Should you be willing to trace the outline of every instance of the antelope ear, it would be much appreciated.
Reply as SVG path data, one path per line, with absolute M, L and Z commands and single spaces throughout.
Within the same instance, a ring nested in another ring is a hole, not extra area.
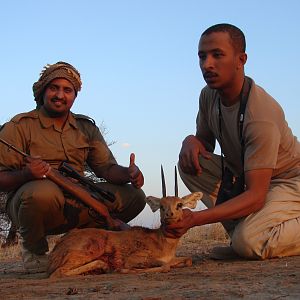
M 160 200 L 162 199 L 155 197 L 151 196 L 147 196 L 146 198 L 146 202 L 150 207 L 152 211 L 153 212 L 157 211 L 160 207 Z
M 192 208 L 192 209 L 196 207 L 198 201 L 202 198 L 203 194 L 202 192 L 194 192 L 196 193 L 192 193 L 183 197 L 182 196 L 183 206 L 185 207 Z

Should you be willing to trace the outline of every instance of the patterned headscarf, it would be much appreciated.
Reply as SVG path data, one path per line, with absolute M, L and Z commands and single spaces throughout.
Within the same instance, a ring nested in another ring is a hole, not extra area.
M 43 104 L 43 99 L 42 99 L 44 91 L 47 85 L 53 80 L 57 78 L 62 78 L 66 79 L 72 83 L 74 87 L 76 94 L 81 90 L 82 83 L 81 81 L 80 74 L 77 69 L 72 66 L 72 65 L 65 62 L 60 61 L 54 64 L 47 64 L 40 73 L 40 77 L 38 81 L 33 84 L 33 91 L 34 99 L 37 103 L 37 107 Z

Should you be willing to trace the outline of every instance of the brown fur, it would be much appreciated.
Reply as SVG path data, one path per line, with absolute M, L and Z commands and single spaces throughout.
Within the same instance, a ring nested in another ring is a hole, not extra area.
M 113 272 L 129 273 L 144 272 L 157 272 L 167 271 L 172 267 L 177 267 L 190 266 L 192 262 L 191 258 L 181 257 L 176 257 L 176 250 L 179 240 L 165 237 L 161 228 L 157 229 L 150 229 L 136 226 L 124 231 L 109 231 L 95 228 L 77 229 L 71 231 L 60 239 L 49 256 L 49 262 L 48 273 L 51 278 L 84 274 L 95 274 Z M 182 218 L 182 209 L 177 204 L 182 203 L 182 199 L 175 197 L 167 197 L 161 199 L 161 222 L 176 222 Z

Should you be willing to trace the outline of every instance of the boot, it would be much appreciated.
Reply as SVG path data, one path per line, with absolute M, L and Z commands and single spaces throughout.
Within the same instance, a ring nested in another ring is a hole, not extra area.
M 24 247 L 21 242 L 21 253 L 23 264 L 25 271 L 31 274 L 38 273 L 46 272 L 47 271 L 48 263 L 48 258 L 46 254 L 42 255 L 38 255 L 30 251 Z

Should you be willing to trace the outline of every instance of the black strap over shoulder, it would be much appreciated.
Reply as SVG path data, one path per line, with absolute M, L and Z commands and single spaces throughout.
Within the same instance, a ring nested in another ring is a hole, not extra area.
M 249 77 L 245 77 L 245 78 L 241 94 L 241 99 L 239 111 L 239 134 L 241 145 L 241 154 L 242 164 L 244 167 L 244 144 L 243 131 L 243 127 L 245 115 L 246 106 L 248 101 L 250 90 L 252 85 L 252 81 Z
M 240 104 L 238 117 L 238 121 L 239 135 L 241 146 L 241 156 L 242 164 L 244 167 L 244 146 L 243 131 L 243 127 L 245 115 L 245 112 L 249 95 L 252 84 L 252 82 L 251 78 L 247 77 L 245 77 L 242 89 L 239 98 L 240 96 Z M 222 177 L 223 179 L 224 169 L 224 164 L 223 160 L 224 158 L 222 140 L 222 127 L 221 123 L 222 118 L 220 98 L 218 99 L 219 119 L 220 141 L 221 153 L 222 173 Z
M 224 168 L 224 157 L 222 141 L 222 115 L 221 110 L 220 97 L 218 101 L 219 109 L 219 123 L 220 137 L 221 157 L 222 179 L 219 191 L 217 197 L 216 202 L 216 206 L 228 200 L 233 198 L 245 191 L 245 184 L 244 171 L 236 178 L 228 168 Z M 238 121 L 239 137 L 241 145 L 241 159 L 243 170 L 244 170 L 244 150 L 243 127 L 246 107 L 252 83 L 252 79 L 245 77 L 241 93 L 240 94 L 240 104 L 238 117 Z

